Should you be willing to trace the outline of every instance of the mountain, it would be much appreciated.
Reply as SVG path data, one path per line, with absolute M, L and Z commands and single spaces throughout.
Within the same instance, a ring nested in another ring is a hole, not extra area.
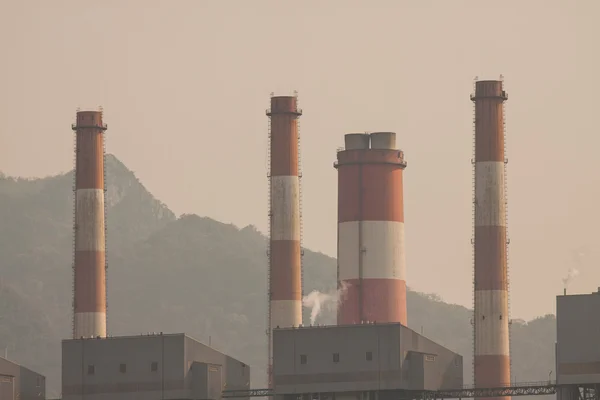
M 265 382 L 267 289 L 266 238 L 252 226 L 241 228 L 196 215 L 183 215 L 178 218 L 166 206 L 151 195 L 133 174 L 114 156 L 106 155 L 107 180 L 108 317 L 109 330 L 112 335 L 133 334 L 152 332 L 184 332 L 251 365 L 253 387 L 263 387 Z M 73 173 L 66 174 L 40 179 L 24 179 L 0 176 L 0 220 L 3 228 L 0 234 L 0 355 L 3 347 L 8 347 L 8 358 L 47 375 L 49 396 L 58 396 L 60 391 L 60 340 L 71 334 Z M 471 311 L 461 306 L 447 304 L 434 295 L 408 291 L 409 327 L 465 356 L 465 381 L 471 379 L 472 336 Z M 554 365 L 555 319 L 552 314 L 529 322 L 513 321 L 511 333 L 514 377 L 519 381 L 546 380 Z M 335 288 L 336 263 L 334 258 L 305 249 L 303 260 L 305 291 L 333 292 Z M 335 323 L 335 310 L 326 307 L 316 323 L 327 324 Z

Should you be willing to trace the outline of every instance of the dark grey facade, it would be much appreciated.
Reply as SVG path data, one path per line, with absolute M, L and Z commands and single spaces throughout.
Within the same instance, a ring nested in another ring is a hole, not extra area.
M 557 296 L 557 331 L 556 358 L 557 384 L 577 384 L 600 383 L 600 292 L 585 294 Z
M 42 400 L 46 398 L 46 384 L 45 377 L 13 362 L 0 357 L 0 399 L 25 400 Z
M 250 385 L 250 367 L 183 334 L 159 334 L 157 335 L 64 340 L 62 346 L 62 400 L 131 400 L 186 399 L 203 400 L 220 398 L 222 390 L 248 390 Z
M 277 395 L 308 393 L 335 393 L 341 395 L 346 392 L 350 397 L 354 393 L 391 390 L 430 390 L 460 388 L 463 384 L 463 364 L 461 356 L 441 346 L 398 323 L 393 324 L 373 324 L 275 329 L 273 337 L 273 357 L 274 390 Z

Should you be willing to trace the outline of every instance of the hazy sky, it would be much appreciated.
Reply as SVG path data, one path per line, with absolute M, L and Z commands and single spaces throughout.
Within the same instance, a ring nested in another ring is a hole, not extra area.
M 254 224 L 264 231 L 267 223 L 266 153 L 269 92 L 287 96 L 297 89 L 304 115 L 301 119 L 305 246 L 335 256 L 337 180 L 332 164 L 345 132 L 395 130 L 409 165 L 405 172 L 405 207 L 408 285 L 418 290 L 439 293 L 446 301 L 472 305 L 471 210 L 472 105 L 469 99 L 474 77 L 497 79 L 503 73 L 509 98 L 507 105 L 511 312 L 514 318 L 528 318 L 555 310 L 555 297 L 569 268 L 577 266 L 581 273 L 569 290 L 589 292 L 600 286 L 600 215 L 599 132 L 598 128 L 600 52 L 600 1 L 531 0 L 527 1 L 254 1 L 50 1 L 0 0 L 0 170 L 12 175 L 43 176 L 69 170 L 73 164 L 73 134 L 70 128 L 76 109 L 103 106 L 108 129 L 107 148 L 134 171 L 151 192 L 178 213 L 196 213 L 241 226 Z M 579 264 L 573 255 L 581 249 Z

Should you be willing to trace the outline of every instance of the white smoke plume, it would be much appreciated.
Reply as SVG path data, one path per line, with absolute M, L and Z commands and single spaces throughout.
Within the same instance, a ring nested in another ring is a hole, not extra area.
M 562 278 L 562 281 L 565 289 L 567 289 L 569 284 L 579 275 L 579 270 L 573 267 L 569 268 L 569 269 L 566 277 Z
M 340 288 L 333 292 L 328 293 L 324 293 L 314 290 L 307 295 L 303 297 L 302 302 L 303 306 L 311 309 L 310 324 L 313 325 L 318 317 L 324 309 L 333 311 L 344 301 L 349 285 L 342 281 Z
M 586 253 L 584 249 L 579 249 L 572 252 L 574 266 L 569 269 L 566 277 L 562 279 L 565 291 L 569 285 L 579 274 L 579 268 L 582 267 L 583 263 Z

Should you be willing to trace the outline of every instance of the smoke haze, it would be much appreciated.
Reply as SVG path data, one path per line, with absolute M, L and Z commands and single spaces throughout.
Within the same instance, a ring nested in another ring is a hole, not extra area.
M 573 267 L 569 268 L 569 269 L 566 277 L 562 279 L 565 290 L 572 281 L 572 280 L 576 278 L 579 274 L 579 270 Z
M 302 302 L 304 307 L 311 308 L 310 324 L 314 325 L 317 318 L 319 316 L 323 309 L 332 310 L 337 309 L 338 305 L 344 300 L 349 286 L 346 283 L 342 282 L 340 288 L 333 292 L 325 293 L 315 290 L 311 292 L 306 296 L 304 296 Z
M 600 106 L 600 80 L 592 79 L 600 68 L 597 40 L 600 35 L 600 0 L 541 0 L 492 2 L 390 1 L 367 2 L 339 0 L 292 3 L 270 0 L 228 2 L 166 1 L 0 1 L 0 46 L 7 62 L 0 63 L 0 170 L 8 175 L 45 176 L 73 168 L 73 135 L 70 129 L 77 107 L 91 110 L 103 105 L 107 125 L 107 150 L 134 170 L 141 183 L 177 214 L 197 214 L 242 227 L 253 224 L 263 233 L 269 231 L 265 156 L 267 144 L 269 93 L 288 96 L 298 89 L 302 113 L 301 127 L 303 247 L 337 256 L 337 174 L 332 165 L 345 132 L 396 131 L 407 160 L 404 203 L 406 218 L 406 263 L 411 289 L 440 295 L 445 301 L 471 307 L 472 279 L 471 218 L 473 105 L 469 98 L 474 78 L 497 79 L 503 73 L 509 98 L 506 104 L 510 251 L 511 314 L 527 319 L 553 311 L 552 299 L 572 263 L 570 251 L 583 243 L 600 243 L 598 203 L 600 183 L 596 160 L 600 136 L 591 133 L 597 125 L 594 116 Z M 585 277 L 569 284 L 572 291 L 592 292 L 600 281 L 600 268 L 578 268 Z M 600 264 L 600 250 L 590 245 L 585 264 Z M 490 29 L 488 14 L 511 29 Z M 429 106 L 433 95 L 441 95 L 439 106 Z M 566 260 L 550 249 L 567 249 Z M 537 282 L 536 296 L 531 296 L 531 281 Z M 83 66 L 72 59 L 95 60 Z M 559 158 L 561 167 L 547 173 Z
M 569 285 L 580 273 L 579 267 L 580 269 L 583 265 L 586 255 L 586 251 L 582 249 L 578 249 L 573 251 L 572 256 L 573 254 L 573 260 L 574 266 L 570 267 L 566 277 L 562 278 L 564 289 L 567 289 Z

